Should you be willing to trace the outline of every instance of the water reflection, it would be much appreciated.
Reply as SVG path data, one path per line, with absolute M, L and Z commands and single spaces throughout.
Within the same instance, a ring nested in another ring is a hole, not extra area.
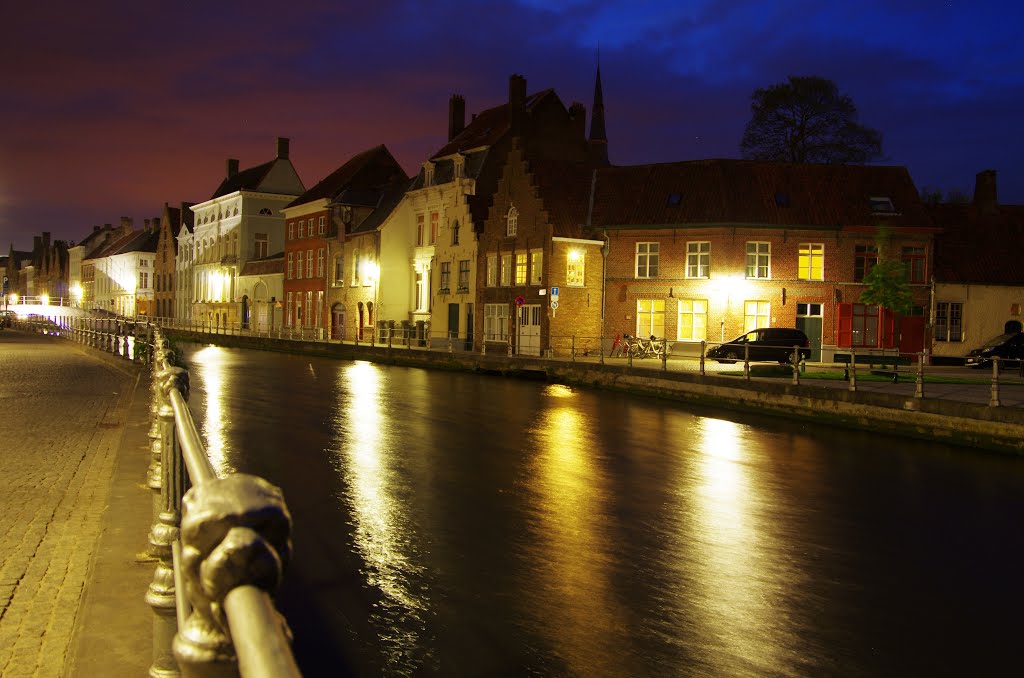
M 711 665 L 735 674 L 768 671 L 779 668 L 779 655 L 792 646 L 785 628 L 787 611 L 782 604 L 788 580 L 783 578 L 769 523 L 762 519 L 762 508 L 770 504 L 763 495 L 766 478 L 754 478 L 756 465 L 749 456 L 756 450 L 755 432 L 735 422 L 712 418 L 698 418 L 691 429 L 693 450 L 700 456 L 690 486 L 695 488 L 692 507 L 697 524 L 685 528 L 694 532 L 678 536 L 680 541 L 697 539 L 701 547 L 694 552 L 700 603 L 692 608 L 698 613 L 708 641 L 706 659 Z
M 339 368 L 337 379 L 338 398 L 334 420 L 336 454 L 339 459 L 340 483 L 343 488 L 343 499 L 350 509 L 354 528 L 354 545 L 362 559 L 366 584 L 380 593 L 372 621 L 380 635 L 384 659 L 390 670 L 403 672 L 416 668 L 423 659 L 412 656 L 424 650 L 423 634 L 425 613 L 429 607 L 427 597 L 421 590 L 415 590 L 411 582 L 422 581 L 422 566 L 416 561 L 414 550 L 410 543 L 415 531 L 408 506 L 399 492 L 402 482 L 386 429 L 392 413 L 384 411 L 381 368 L 365 361 Z
M 201 432 L 203 436 L 208 456 L 217 474 L 221 476 L 237 471 L 228 460 L 231 453 L 228 418 L 225 414 L 225 403 L 232 398 L 231 387 L 234 381 L 226 377 L 232 357 L 227 349 L 209 344 L 189 356 L 190 368 L 197 370 L 205 392 L 205 407 Z
M 629 675 L 627 660 L 621 653 L 606 653 L 605 648 L 629 645 L 621 621 L 625 615 L 614 596 L 608 509 L 608 479 L 598 460 L 600 451 L 593 433 L 593 420 L 578 407 L 571 389 L 556 384 L 546 387 L 544 406 L 528 436 L 528 448 L 537 452 L 528 468 L 526 482 L 534 497 L 535 507 L 527 560 L 536 570 L 536 586 L 532 587 L 527 611 L 552 645 L 548 650 L 565 664 L 566 672 L 571 675 L 591 675 L 595 666 L 601 666 L 611 675 Z

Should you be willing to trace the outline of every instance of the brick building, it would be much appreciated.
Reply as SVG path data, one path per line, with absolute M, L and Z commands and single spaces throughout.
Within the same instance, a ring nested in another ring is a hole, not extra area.
M 861 348 L 897 347 L 902 351 L 917 352 L 927 345 L 926 329 L 934 229 L 905 168 L 834 165 L 798 165 L 731 160 L 699 161 L 601 169 L 596 178 L 594 221 L 608 239 L 605 333 L 665 337 L 674 343 L 724 342 L 747 330 L 763 326 L 799 327 L 807 333 L 815 350 L 813 358 L 838 346 Z M 895 319 L 859 302 L 865 276 L 879 260 L 897 257 L 906 264 L 914 300 L 910 317 Z M 890 234 L 882 243 L 879 234 Z

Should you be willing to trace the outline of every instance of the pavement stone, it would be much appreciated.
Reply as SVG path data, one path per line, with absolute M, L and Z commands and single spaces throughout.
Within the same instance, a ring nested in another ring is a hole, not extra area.
M 0 373 L 6 375 L 0 385 L 0 620 L 0 676 L 145 675 L 148 664 L 148 644 L 137 659 L 142 669 L 128 673 L 78 673 L 68 660 L 81 618 L 86 589 L 106 530 L 107 507 L 141 369 L 126 363 L 120 364 L 98 352 L 50 337 L 4 330 L 0 335 Z M 130 595 L 137 603 L 139 619 L 148 620 L 150 614 L 142 599 L 143 587 Z M 135 498 L 141 512 L 148 508 L 151 499 L 140 490 Z M 145 538 L 144 532 L 136 536 L 141 546 Z

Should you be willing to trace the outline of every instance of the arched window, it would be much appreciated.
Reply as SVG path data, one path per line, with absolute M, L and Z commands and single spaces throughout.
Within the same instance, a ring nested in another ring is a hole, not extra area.
M 517 232 L 518 209 L 513 205 L 509 209 L 507 215 L 507 236 L 515 236 Z
M 272 213 L 270 209 L 265 207 L 266 208 L 262 208 L 259 212 L 259 215 L 264 216 L 272 216 Z

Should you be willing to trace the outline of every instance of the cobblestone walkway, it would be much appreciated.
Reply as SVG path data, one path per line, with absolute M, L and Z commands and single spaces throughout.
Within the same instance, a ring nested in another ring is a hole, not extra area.
M 95 552 L 127 409 L 136 380 L 134 373 L 89 356 L 83 349 L 31 335 L 6 331 L 0 333 L 0 536 L 0 673 L 4 678 L 62 675 L 89 568 Z

